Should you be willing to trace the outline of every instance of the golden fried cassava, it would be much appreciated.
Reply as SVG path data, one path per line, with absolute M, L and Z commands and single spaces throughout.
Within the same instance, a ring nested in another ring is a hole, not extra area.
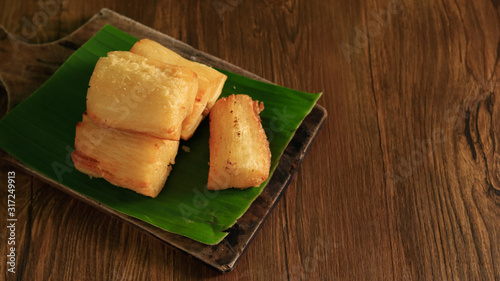
M 217 190 L 229 188 L 241 188 L 254 187 L 258 186 L 266 180 L 269 175 L 271 155 L 268 141 L 260 119 L 259 114 L 263 109 L 263 104 L 256 101 L 252 101 L 251 97 L 244 95 L 233 95 L 218 100 L 212 108 L 209 119 L 210 123 L 210 137 L 209 141 L 210 155 L 210 164 L 207 188 L 213 190 Z

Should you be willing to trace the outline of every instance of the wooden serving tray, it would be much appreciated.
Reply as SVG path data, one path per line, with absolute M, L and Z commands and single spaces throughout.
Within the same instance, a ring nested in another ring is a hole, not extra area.
M 293 178 L 313 141 L 321 129 L 326 119 L 327 113 L 323 107 L 316 105 L 298 129 L 282 155 L 279 163 L 271 179 L 261 194 L 234 226 L 228 229 L 229 233 L 221 243 L 212 246 L 203 244 L 182 236 L 167 232 L 147 223 L 116 211 L 100 203 L 40 174 L 36 171 L 24 165 L 3 151 L 1 155 L 3 159 L 71 195 L 97 208 L 115 216 L 136 226 L 164 242 L 198 259 L 223 272 L 231 271 L 258 231 Z M 0 26 L 0 78 L 4 84 L 6 92 L 0 100 L 8 105 L 3 107 L 3 111 L 9 110 L 27 97 L 45 82 L 66 60 L 69 56 L 89 39 L 106 24 L 110 24 L 138 38 L 148 38 L 154 40 L 175 51 L 185 57 L 211 66 L 227 70 L 257 80 L 268 82 L 258 76 L 222 60 L 193 48 L 177 40 L 110 10 L 103 9 L 80 28 L 67 37 L 48 44 L 30 45 L 7 33 L 4 28 Z

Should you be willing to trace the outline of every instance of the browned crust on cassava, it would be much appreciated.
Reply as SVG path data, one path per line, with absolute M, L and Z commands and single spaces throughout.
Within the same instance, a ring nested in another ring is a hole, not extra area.
M 245 188 L 254 186 L 258 186 L 268 178 L 269 174 L 271 154 L 267 137 L 261 123 L 259 113 L 264 109 L 263 104 L 252 100 L 248 95 L 233 95 L 226 98 L 222 98 L 214 105 L 210 114 L 210 137 L 209 141 L 210 151 L 210 165 L 208 181 L 207 185 L 208 189 L 215 190 L 229 188 Z

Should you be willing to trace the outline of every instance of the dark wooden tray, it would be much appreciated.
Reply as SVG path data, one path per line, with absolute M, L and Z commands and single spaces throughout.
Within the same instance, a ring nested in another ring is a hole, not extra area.
M 40 174 L 36 171 L 24 165 L 6 153 L 2 152 L 2 158 L 16 166 L 40 178 L 55 187 L 105 212 L 118 217 L 136 226 L 164 242 L 198 259 L 223 272 L 231 271 L 258 231 L 293 178 L 313 141 L 321 129 L 326 119 L 327 113 L 323 107 L 316 105 L 305 119 L 286 148 L 272 177 L 260 196 L 255 200 L 248 210 L 229 231 L 228 236 L 218 245 L 211 246 L 200 243 L 188 238 L 165 231 L 140 220 L 131 217 L 100 204 L 93 199 L 82 195 Z M 0 78 L 4 84 L 6 91 L 2 100 L 9 105 L 3 109 L 10 109 L 26 98 L 47 80 L 68 57 L 106 24 L 110 24 L 138 38 L 148 38 L 157 41 L 187 58 L 215 67 L 228 70 L 253 79 L 268 82 L 258 76 L 222 60 L 193 48 L 177 40 L 110 10 L 104 9 L 69 36 L 49 44 L 32 45 L 24 43 L 21 38 L 15 38 L 0 27 Z

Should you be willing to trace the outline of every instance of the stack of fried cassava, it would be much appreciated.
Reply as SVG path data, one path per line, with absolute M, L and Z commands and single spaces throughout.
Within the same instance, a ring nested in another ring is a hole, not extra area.
M 76 168 L 93 177 L 102 177 L 115 185 L 127 188 L 147 196 L 156 197 L 163 187 L 173 164 L 177 153 L 180 138 L 189 139 L 212 105 L 208 102 L 218 98 L 226 79 L 225 75 L 209 67 L 188 61 L 157 43 L 149 40 L 140 40 L 130 52 L 118 51 L 108 53 L 107 57 L 100 58 L 91 77 L 87 94 L 87 111 L 76 127 L 75 150 L 71 155 Z M 205 88 L 198 86 L 204 84 Z
M 270 154 L 269 145 L 258 114 L 263 110 L 263 105 L 242 94 L 218 100 L 227 76 L 207 66 L 184 59 L 174 52 L 151 40 L 143 39 L 135 44 L 130 52 L 122 51 L 111 52 L 105 57 L 99 59 L 90 80 L 90 86 L 87 93 L 87 110 L 82 119 L 76 126 L 75 150 L 71 155 L 76 169 L 93 177 L 101 177 L 115 185 L 130 189 L 146 196 L 156 197 L 162 189 L 175 161 L 180 139 L 188 140 L 213 107 L 215 112 L 210 115 L 210 163 L 209 181 L 207 185 L 209 189 L 223 189 L 232 187 L 243 188 L 259 185 L 268 178 L 270 163 Z

